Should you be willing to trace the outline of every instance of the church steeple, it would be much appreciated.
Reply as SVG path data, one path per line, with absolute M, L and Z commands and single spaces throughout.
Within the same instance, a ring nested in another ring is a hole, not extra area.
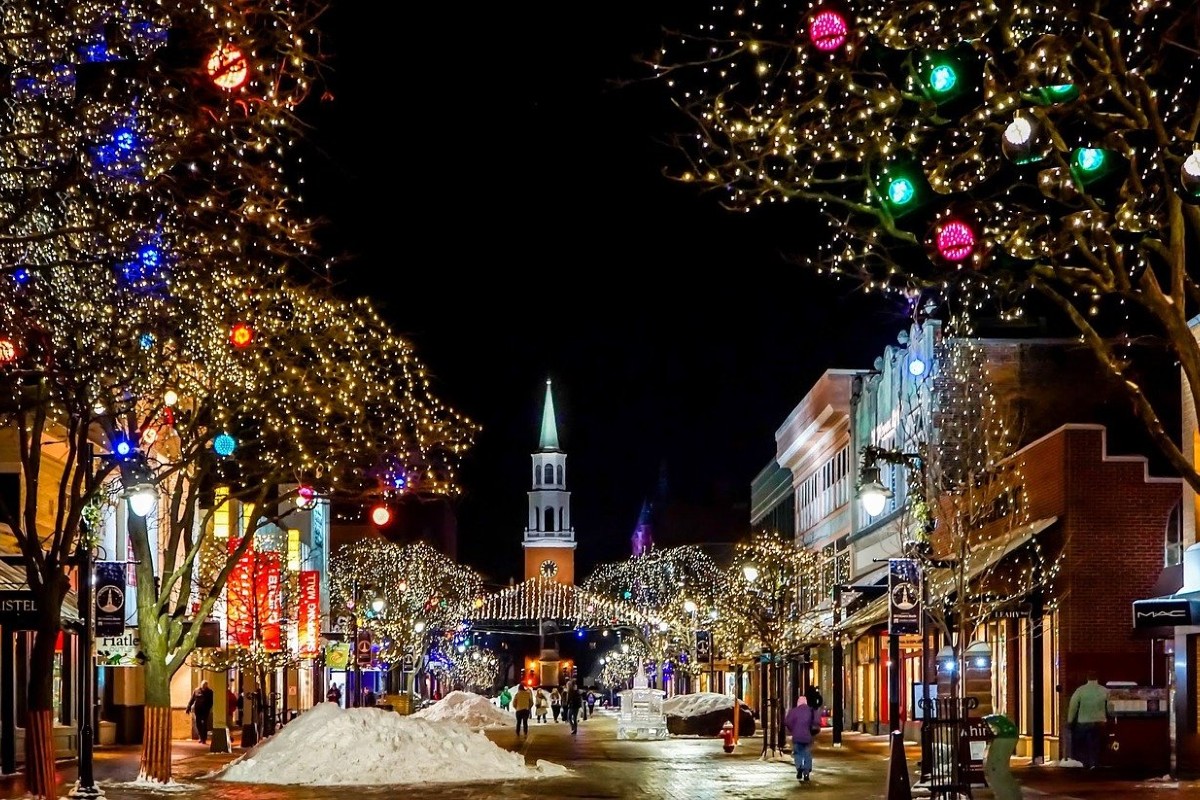
M 546 383 L 546 391 L 543 411 L 539 446 L 542 451 L 559 451 L 559 444 L 552 393 L 551 379 L 547 378 Z
M 551 578 L 567 584 L 574 583 L 573 560 L 576 545 L 574 529 L 571 522 L 570 493 L 567 489 L 566 454 L 560 449 L 552 393 L 551 381 L 547 380 L 538 450 L 532 454 L 531 489 L 528 493 L 528 512 L 523 541 L 525 555 L 526 579 L 538 577 Z

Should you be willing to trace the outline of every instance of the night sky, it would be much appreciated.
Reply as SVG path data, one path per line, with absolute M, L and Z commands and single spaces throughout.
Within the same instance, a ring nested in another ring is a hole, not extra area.
M 661 25 L 679 17 L 670 4 L 628 0 L 565 11 L 561 4 L 426 4 L 414 18 L 388 24 L 361 0 L 335 0 L 322 22 L 329 61 L 328 99 L 309 115 L 319 153 L 307 162 L 309 204 L 328 220 L 322 238 L 327 254 L 343 256 L 335 272 L 347 294 L 369 294 L 429 366 L 437 393 L 484 428 L 461 473 L 465 492 L 459 512 L 459 558 L 498 580 L 522 577 L 520 562 L 530 455 L 536 446 L 545 378 L 553 378 L 577 539 L 577 572 L 583 577 L 597 561 L 625 558 L 642 500 L 653 492 L 665 462 L 669 498 L 688 503 L 746 502 L 752 477 L 774 457 L 774 431 L 825 368 L 865 368 L 904 325 L 903 309 L 863 297 L 850 286 L 807 275 L 785 259 L 821 228 L 802 208 L 790 207 L 771 217 L 738 216 L 661 174 L 672 155 L 663 142 L 678 120 L 661 85 L 618 82 L 645 75 L 633 57 L 657 46 Z M 675 3 L 702 14 L 705 4 Z

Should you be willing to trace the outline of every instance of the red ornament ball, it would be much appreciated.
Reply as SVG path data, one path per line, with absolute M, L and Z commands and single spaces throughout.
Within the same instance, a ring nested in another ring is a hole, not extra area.
M 968 224 L 959 220 L 952 220 L 943 224 L 938 230 L 936 240 L 936 246 L 940 256 L 945 259 L 952 262 L 960 262 L 970 257 L 973 253 L 976 241 L 974 232 Z
M 208 58 L 206 66 L 208 74 L 215 85 L 224 90 L 231 91 L 239 88 L 246 83 L 249 73 L 249 66 L 243 53 L 233 45 L 223 44 L 217 47 Z
M 845 43 L 849 29 L 845 18 L 836 11 L 824 10 L 815 15 L 810 27 L 809 34 L 814 46 L 822 52 L 832 52 L 838 49 Z
M 238 323 L 233 326 L 230 335 L 230 341 L 233 346 L 240 349 L 247 347 L 251 344 L 254 338 L 254 332 L 250 325 L 243 323 Z

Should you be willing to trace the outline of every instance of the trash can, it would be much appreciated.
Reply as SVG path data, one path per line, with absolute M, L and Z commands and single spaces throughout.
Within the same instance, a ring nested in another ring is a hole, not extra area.
M 992 714 L 982 718 L 991 727 L 994 737 L 988 746 L 984 767 L 984 773 L 995 800 L 1021 800 L 1022 794 L 1019 786 L 1010 768 L 1010 760 L 1015 750 L 1018 739 L 1018 731 L 1013 722 L 1004 715 Z

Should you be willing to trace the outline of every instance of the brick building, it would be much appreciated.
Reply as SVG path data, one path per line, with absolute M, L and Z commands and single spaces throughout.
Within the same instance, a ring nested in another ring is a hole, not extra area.
M 1128 692 L 1164 690 L 1169 665 L 1161 643 L 1135 633 L 1130 626 L 1129 603 L 1151 591 L 1167 566 L 1178 561 L 1181 541 L 1180 482 L 1163 467 L 1121 394 L 1074 340 L 978 340 L 994 392 L 1021 420 L 1015 453 L 1023 496 L 1020 521 L 1003 531 L 983 526 L 963 573 L 974 590 L 1040 563 L 1054 575 L 981 615 L 970 637 L 991 656 L 988 671 L 982 678 L 988 707 L 1013 719 L 1021 734 L 1020 753 L 1040 758 L 1062 757 L 1067 700 L 1089 669 L 1098 668 L 1104 680 L 1129 684 Z M 837 724 L 876 734 L 888 729 L 892 667 L 889 654 L 887 560 L 904 554 L 903 545 L 914 533 L 908 512 L 909 463 L 881 464 L 879 479 L 892 494 L 878 514 L 869 515 L 855 497 L 864 453 L 871 447 L 910 452 L 936 439 L 938 399 L 932 395 L 942 329 L 932 320 L 901 333 L 899 346 L 888 347 L 871 370 L 829 372 L 776 432 L 777 457 L 752 484 L 752 526 L 793 530 L 797 545 L 821 552 L 826 564 L 807 595 L 807 613 L 819 617 L 828 634 L 790 657 L 793 692 L 808 679 L 819 683 Z M 936 690 L 940 677 L 937 657 L 949 643 L 926 624 L 926 635 L 899 635 L 900 719 L 915 737 L 920 724 L 917 699 Z M 1123 756 L 1153 770 L 1166 760 L 1167 718 L 1164 706 L 1154 713 L 1122 715 Z M 1177 384 L 1160 388 L 1166 397 L 1179 392 Z M 954 657 L 963 668 L 962 641 Z

